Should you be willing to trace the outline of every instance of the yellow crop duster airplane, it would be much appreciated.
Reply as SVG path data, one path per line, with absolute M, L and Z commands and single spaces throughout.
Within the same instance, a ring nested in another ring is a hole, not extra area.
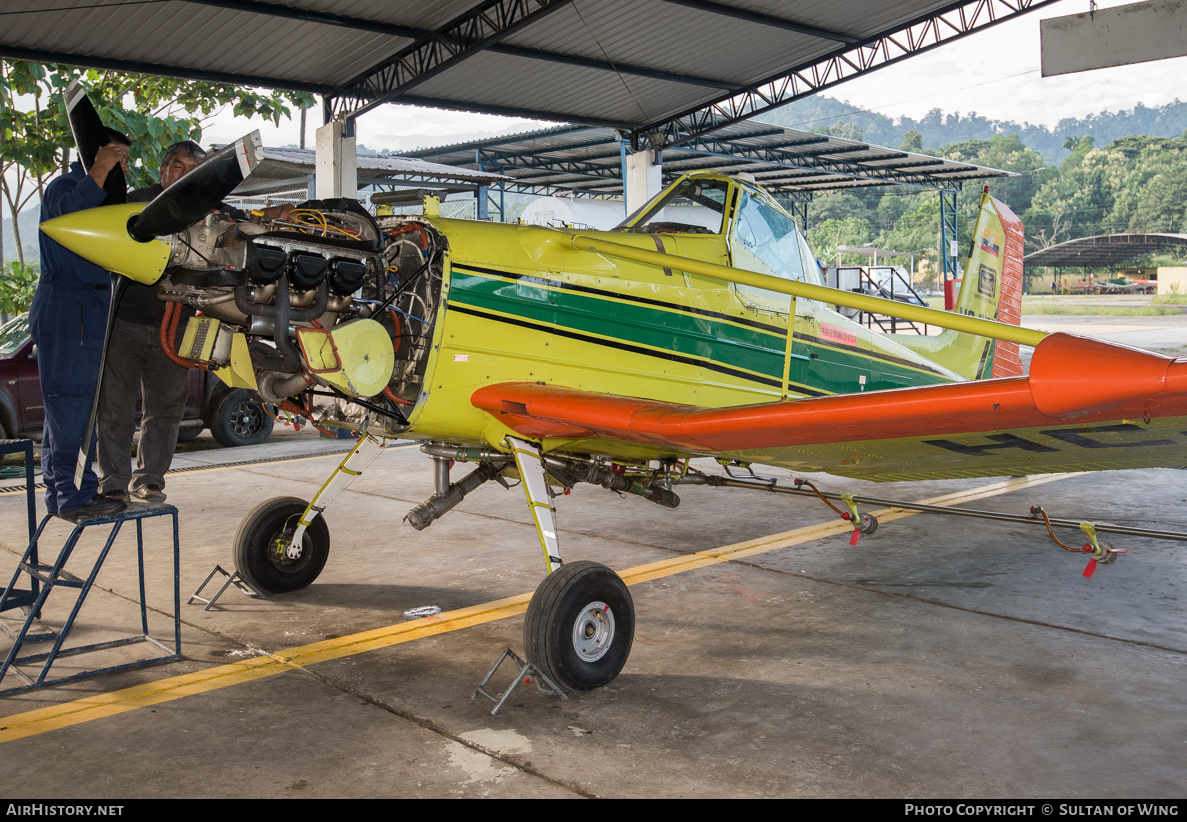
M 619 577 L 603 565 L 585 561 L 561 564 L 552 489 L 586 481 L 675 508 L 679 483 L 706 481 L 687 461 L 702 456 L 747 466 L 753 462 L 876 480 L 953 478 L 1187 464 L 1187 362 L 1073 336 L 1017 327 L 1020 223 L 996 201 L 984 197 L 970 264 L 955 314 L 827 288 L 793 219 L 754 182 L 702 171 L 684 175 L 614 231 L 594 232 L 412 216 L 375 220 L 352 201 L 308 202 L 285 221 L 238 219 L 212 209 L 261 159 L 257 135 L 219 151 L 148 205 L 108 205 L 46 222 L 41 228 L 59 243 L 115 273 L 157 287 L 170 306 L 161 340 L 180 361 L 214 370 L 225 383 L 254 390 L 266 403 L 362 434 L 357 445 L 313 499 L 273 498 L 251 512 L 238 530 L 235 551 L 240 573 L 266 592 L 292 591 L 310 584 L 322 570 L 330 548 L 325 506 L 396 437 L 418 440 L 436 464 L 436 492 L 405 519 L 422 530 L 486 481 L 521 478 L 549 572 L 531 600 L 523 632 L 528 657 L 559 685 L 572 691 L 604 685 L 621 671 L 632 644 L 634 619 L 632 599 Z M 837 312 L 836 305 L 887 314 L 948 329 L 938 336 L 875 334 Z M 183 305 L 197 310 L 177 352 L 173 346 Z M 1029 375 L 1023 377 L 1017 345 L 1035 347 Z M 475 462 L 473 471 L 454 482 L 449 472 L 453 462 Z M 857 515 L 854 525 L 870 531 L 876 523 Z M 1104 562 L 1114 558 L 1098 545 L 1094 556 Z

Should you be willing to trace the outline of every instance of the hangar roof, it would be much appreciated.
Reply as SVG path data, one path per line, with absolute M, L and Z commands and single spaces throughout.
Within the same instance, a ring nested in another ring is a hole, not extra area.
M 1024 257 L 1024 268 L 1029 269 L 1036 267 L 1113 267 L 1130 260 L 1168 249 L 1187 247 L 1187 234 L 1115 234 L 1082 238 L 1068 241 L 1029 254 Z
M 745 171 L 770 191 L 804 193 L 871 186 L 900 184 L 936 188 L 952 188 L 967 180 L 1013 175 L 1009 172 L 751 121 L 725 126 L 718 131 L 663 150 L 662 163 L 665 184 L 689 170 L 708 169 L 734 174 Z M 414 151 L 407 156 L 460 168 L 501 172 L 516 181 L 510 189 L 534 193 L 577 192 L 590 195 L 611 195 L 623 193 L 620 139 L 614 129 L 592 127 L 568 126 Z
M 326 95 L 327 114 L 353 116 L 389 101 L 621 128 L 651 145 L 670 145 L 762 112 L 1055 1 L 1046 0 L 620 0 L 338 0 L 5 0 L 0 16 L 0 56 L 305 91 Z
M 468 186 L 487 186 L 512 179 L 494 172 L 448 166 L 410 157 L 360 154 L 355 162 L 360 185 L 374 184 L 381 181 L 402 184 L 424 183 L 434 187 L 450 184 L 460 184 Z M 306 188 L 307 179 L 315 170 L 315 153 L 312 149 L 263 148 L 263 159 L 248 179 L 233 192 L 236 197 L 248 197 L 295 188 Z

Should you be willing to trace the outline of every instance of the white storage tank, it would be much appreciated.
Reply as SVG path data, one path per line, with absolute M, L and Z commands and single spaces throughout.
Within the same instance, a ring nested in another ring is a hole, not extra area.
M 622 199 L 595 199 L 547 196 L 537 198 L 527 205 L 520 218 L 523 223 L 542 226 L 587 228 L 595 230 L 610 230 L 625 220 L 625 208 Z

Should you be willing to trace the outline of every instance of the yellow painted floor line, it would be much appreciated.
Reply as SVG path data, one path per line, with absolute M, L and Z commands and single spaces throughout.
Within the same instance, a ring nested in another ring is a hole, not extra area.
M 358 654 L 498 620 L 525 613 L 531 592 L 444 613 L 284 650 L 267 655 L 44 708 L 0 718 L 0 743 L 6 742 L 299 669 L 309 665 Z M 630 568 L 619 573 L 628 586 L 720 563 L 752 556 L 852 531 L 850 524 L 836 520 Z M 922 501 L 930 505 L 953 505 L 1017 490 L 1072 476 L 1065 474 L 1011 479 Z M 893 508 L 872 512 L 882 523 L 919 513 Z

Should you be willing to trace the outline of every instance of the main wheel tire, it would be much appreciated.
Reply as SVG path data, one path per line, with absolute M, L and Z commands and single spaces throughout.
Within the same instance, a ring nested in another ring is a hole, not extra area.
M 607 684 L 619 674 L 626 662 L 633 642 L 634 624 L 634 606 L 630 593 L 620 577 L 606 566 L 590 561 L 577 561 L 563 566 L 547 576 L 536 590 L 529 604 L 524 624 L 523 639 L 527 658 L 563 689 L 570 691 L 590 690 Z
M 322 516 L 318 514 L 304 533 L 298 557 L 287 557 L 286 549 L 308 502 L 296 497 L 280 497 L 266 501 L 250 512 L 240 525 L 234 540 L 234 556 L 237 569 L 253 586 L 266 593 L 283 593 L 298 590 L 308 586 L 319 576 L 328 558 L 330 543 L 328 528 Z
M 240 388 L 227 391 L 213 403 L 209 428 L 215 440 L 221 445 L 229 447 L 260 444 L 265 441 L 273 431 L 275 421 L 258 402 L 251 400 L 246 390 Z

